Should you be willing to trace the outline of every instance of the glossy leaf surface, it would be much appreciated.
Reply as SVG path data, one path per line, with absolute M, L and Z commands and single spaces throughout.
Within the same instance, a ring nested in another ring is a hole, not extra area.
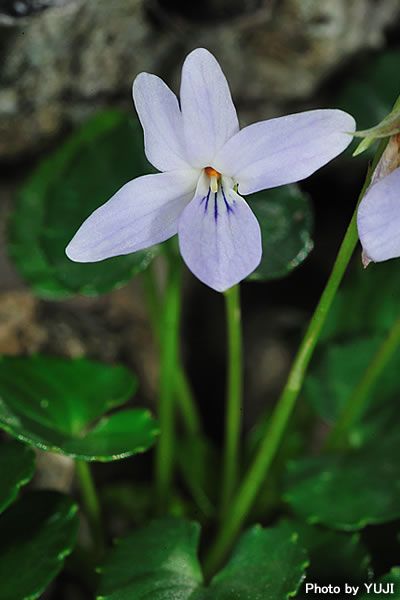
M 3 443 L 0 447 L 0 513 L 16 498 L 19 488 L 30 480 L 33 475 L 35 466 L 35 459 L 34 452 L 26 445 L 16 441 Z
M 260 192 L 246 197 L 246 199 L 257 218 L 261 227 L 263 254 L 261 262 L 255 271 L 248 278 L 252 280 L 265 281 L 285 276 L 296 267 L 303 262 L 313 248 L 313 243 L 311 237 L 311 230 L 313 221 L 311 207 L 308 197 L 302 193 L 297 185 L 292 184 Z
M 99 600 L 144 600 L 150 597 L 154 600 L 245 600 L 284 600 L 295 593 L 303 578 L 307 561 L 305 552 L 296 542 L 295 538 L 280 528 L 266 529 L 256 526 L 247 531 L 239 540 L 226 566 L 213 578 L 209 587 L 204 587 L 203 578 L 197 556 L 197 548 L 199 536 L 199 524 L 182 519 L 168 518 L 156 521 L 119 541 L 109 554 L 100 570 L 101 574 Z
M 9 600 L 33 600 L 41 594 L 62 568 L 64 559 L 71 551 L 74 545 L 78 527 L 77 506 L 71 498 L 54 491 L 36 491 L 24 495 L 0 516 L 0 577 L 2 598 Z
M 109 410 L 120 406 L 132 396 L 136 387 L 135 379 L 127 369 L 117 366 L 110 366 L 85 359 L 69 360 L 43 356 L 27 357 L 3 357 L 0 361 L 0 426 L 11 434 L 40 448 L 87 460 L 108 461 L 126 457 L 138 452 L 142 452 L 153 445 L 158 429 L 148 410 L 130 409 L 106 415 Z

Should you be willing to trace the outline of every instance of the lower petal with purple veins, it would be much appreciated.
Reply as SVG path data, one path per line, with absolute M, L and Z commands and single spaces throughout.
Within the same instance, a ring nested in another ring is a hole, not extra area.
M 249 275 L 258 265 L 261 259 L 262 250 L 261 243 L 261 231 L 257 220 L 245 200 L 231 189 L 227 190 L 220 186 L 215 194 L 210 189 L 205 193 L 197 193 L 192 201 L 184 210 L 179 221 L 178 230 L 180 250 L 183 258 L 188 267 L 198 279 L 216 291 L 225 291 Z

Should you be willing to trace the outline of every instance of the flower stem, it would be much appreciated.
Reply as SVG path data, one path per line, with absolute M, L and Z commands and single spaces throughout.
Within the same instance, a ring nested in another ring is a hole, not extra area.
M 400 315 L 385 339 L 381 344 L 361 379 L 346 403 L 325 444 L 324 450 L 330 450 L 338 448 L 345 442 L 347 433 L 360 414 L 366 403 L 372 390 L 400 343 Z
M 178 358 L 176 369 L 176 377 L 175 381 L 178 405 L 187 430 L 190 435 L 197 435 L 201 430 L 201 421 L 192 393 L 188 380 Z M 149 267 L 142 274 L 145 295 L 151 322 L 155 337 L 160 341 L 161 337 L 161 301 L 155 280 L 153 268 Z
M 174 411 L 175 405 L 176 371 L 178 356 L 179 322 L 181 299 L 181 266 L 179 261 L 171 259 L 169 263 L 169 276 L 164 301 L 161 323 L 161 346 L 158 414 L 160 424 L 160 434 L 156 450 L 155 472 L 158 507 L 162 512 L 167 508 L 173 471 L 174 445 Z
M 242 346 L 240 300 L 240 289 L 238 284 L 225 292 L 226 315 L 228 342 L 228 372 L 225 430 L 225 441 L 223 465 L 222 495 L 221 502 L 222 515 L 224 515 L 236 486 L 239 462 L 239 448 L 241 425 L 242 397 Z
M 93 546 L 95 550 L 94 554 L 96 559 L 101 558 L 105 550 L 105 542 L 102 524 L 101 508 L 89 464 L 85 460 L 75 459 L 75 466 L 76 474 L 78 479 L 83 501 L 92 538 Z
M 302 386 L 306 371 L 334 298 L 357 242 L 358 238 L 356 220 L 358 206 L 370 182 L 373 172 L 386 145 L 387 140 L 383 140 L 378 149 L 359 197 L 357 205 L 340 248 L 331 273 L 305 334 L 292 366 L 285 386 L 271 417 L 270 423 L 264 434 L 255 457 L 231 504 L 221 528 L 206 560 L 205 571 L 207 575 L 212 574 L 220 565 L 244 522 L 263 483 L 278 449 Z

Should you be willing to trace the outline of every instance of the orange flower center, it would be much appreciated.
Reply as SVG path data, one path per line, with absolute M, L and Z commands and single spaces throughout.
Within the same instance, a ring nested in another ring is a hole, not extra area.
M 213 176 L 217 178 L 217 179 L 222 175 L 212 167 L 209 166 L 204 169 L 209 178 L 213 177 Z

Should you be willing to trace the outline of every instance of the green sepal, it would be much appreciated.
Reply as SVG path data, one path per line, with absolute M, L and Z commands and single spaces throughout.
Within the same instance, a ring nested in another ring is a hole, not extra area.
M 352 134 L 356 137 L 360 137 L 364 138 L 353 153 L 353 156 L 357 156 L 366 150 L 378 139 L 388 137 L 400 133 L 400 109 L 398 108 L 392 111 L 388 116 L 375 126 L 366 130 L 357 131 Z
M 399 48 L 388 50 L 386 49 L 372 57 L 356 73 L 352 73 L 347 84 L 340 89 L 335 103 L 337 107 L 353 115 L 360 130 L 366 130 L 373 123 L 381 122 L 394 108 L 393 103 L 399 94 L 398 77 L 398 68 L 400 57 Z M 363 140 L 361 149 L 358 153 L 367 149 L 370 144 Z M 347 150 L 352 151 L 354 147 L 354 142 Z

